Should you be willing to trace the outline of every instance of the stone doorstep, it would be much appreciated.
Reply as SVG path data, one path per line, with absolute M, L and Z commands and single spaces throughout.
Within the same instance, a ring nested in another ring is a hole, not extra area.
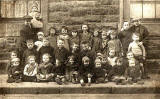
M 131 85 L 116 85 L 115 83 L 111 82 L 110 82 L 103 84 L 93 84 L 90 86 L 81 87 L 80 84 L 72 84 L 62 85 L 58 85 L 54 82 L 42 83 L 30 82 L 12 83 L 6 83 L 7 77 L 7 75 L 0 75 L 0 94 L 151 94 L 160 93 L 160 79 L 158 79 L 160 76 L 160 75 L 151 75 L 151 79 L 147 80 L 144 80 L 144 84 L 142 85 L 135 84 Z

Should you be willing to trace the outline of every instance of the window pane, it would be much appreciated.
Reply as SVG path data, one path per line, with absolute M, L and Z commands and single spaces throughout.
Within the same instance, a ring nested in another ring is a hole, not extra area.
M 144 3 L 143 6 L 143 18 L 155 18 L 155 6 L 154 2 L 150 2 L 152 3 Z
M 160 3 L 159 1 L 156 5 L 156 18 L 160 18 Z
M 142 3 L 132 3 L 130 6 L 130 17 L 133 18 L 142 18 Z

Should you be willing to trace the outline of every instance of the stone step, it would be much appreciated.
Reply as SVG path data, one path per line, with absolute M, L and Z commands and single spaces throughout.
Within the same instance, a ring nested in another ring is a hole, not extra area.
M 144 82 L 144 84 L 142 85 L 138 84 L 128 85 L 130 84 L 124 85 L 117 85 L 113 82 L 110 82 L 102 84 L 91 84 L 91 86 L 87 86 L 81 87 L 80 84 L 72 84 L 70 83 L 66 85 L 58 85 L 54 82 L 48 82 L 42 83 L 30 82 L 12 83 L 6 83 L 7 77 L 7 75 L 0 75 L 1 86 L 0 87 L 0 94 L 153 94 L 160 93 L 160 86 L 159 79 L 160 75 L 150 75 L 151 79 L 147 80 L 143 80 Z

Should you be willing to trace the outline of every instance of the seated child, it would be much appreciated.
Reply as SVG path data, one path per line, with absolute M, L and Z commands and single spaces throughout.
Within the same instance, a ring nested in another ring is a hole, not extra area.
M 55 59 L 54 51 L 54 47 L 53 49 L 49 44 L 49 42 L 48 38 L 43 38 L 43 46 L 40 48 L 39 53 L 39 57 L 40 59 L 38 60 L 42 60 L 42 55 L 46 53 L 47 53 L 52 57 L 50 59 L 51 63 L 54 63 Z
M 62 84 L 66 84 L 65 71 L 65 66 L 63 64 L 63 62 L 62 62 L 57 59 L 56 58 L 56 63 L 52 70 L 52 72 L 55 76 L 55 80 L 57 84 L 62 85 Z
M 27 61 L 28 56 L 33 55 L 37 58 L 36 59 L 38 58 L 38 52 L 37 52 L 35 47 L 34 49 L 34 43 L 32 39 L 28 40 L 27 41 L 27 48 L 24 52 L 22 58 L 22 64 L 25 65 Z M 38 61 L 37 59 L 36 61 Z
M 35 41 L 35 46 L 37 47 L 37 51 L 39 51 L 39 49 L 43 46 L 43 42 L 44 34 L 43 32 L 38 32 L 37 35 L 38 39 L 39 40 Z
M 69 55 L 69 51 L 64 47 L 64 40 L 63 39 L 59 39 L 57 42 L 57 49 L 55 51 L 55 59 L 57 59 L 61 62 L 63 63 L 63 66 L 67 60 Z
M 138 61 L 135 60 L 135 59 L 131 59 L 127 61 L 129 61 L 129 66 L 126 70 L 125 75 L 129 84 L 136 83 L 143 84 L 143 82 L 140 82 L 141 77 L 141 73 L 140 66 L 138 62 Z
M 50 46 L 54 48 L 58 47 L 57 46 L 57 38 L 56 29 L 53 27 L 52 26 L 49 30 L 49 38 Z
M 92 51 L 95 52 L 99 51 L 100 47 L 101 41 L 99 37 L 99 29 L 97 28 L 94 29 L 93 38 Z
M 95 83 L 104 83 L 105 81 L 105 73 L 106 73 L 102 66 L 101 60 L 98 58 L 96 58 L 95 61 L 95 65 L 93 71 L 93 77 L 91 78 L 95 79 Z
M 20 59 L 15 57 L 16 58 L 12 58 L 11 63 L 9 67 L 7 73 L 8 71 L 8 77 L 7 82 L 10 83 L 16 82 L 17 83 L 21 82 L 22 74 L 21 70 L 20 69 Z
M 71 46 L 71 55 L 72 55 L 75 57 L 75 61 L 79 64 L 80 64 L 80 56 L 79 52 L 80 48 L 79 50 L 79 45 L 77 43 L 73 43 Z
M 37 73 L 38 65 L 35 60 L 36 60 L 35 57 L 36 56 L 29 56 L 28 59 L 28 64 L 26 64 L 25 68 L 24 66 L 23 77 L 23 81 L 30 82 L 35 82 L 36 81 L 36 77 Z
M 144 47 L 142 42 L 140 42 L 140 34 L 138 33 L 133 33 L 132 37 L 133 41 L 133 42 L 130 43 L 128 48 L 128 52 L 129 51 L 133 52 L 134 56 L 136 59 L 137 60 L 139 61 L 142 73 L 142 78 L 146 78 L 147 77 L 146 73 L 147 74 L 145 71 L 146 68 L 145 68 L 144 64 L 146 56 L 146 51 Z
M 110 37 L 111 40 L 109 40 L 108 45 L 108 50 L 112 50 L 110 49 L 115 50 L 115 53 L 117 57 L 119 57 L 123 56 L 123 49 L 122 44 L 118 37 L 118 33 L 117 35 L 116 30 L 111 30 L 110 35 L 109 33 Z
M 75 84 L 78 83 L 78 76 L 79 66 L 75 60 L 75 57 L 73 56 L 69 56 L 68 59 L 68 63 L 66 65 L 66 77 L 68 81 L 70 81 Z
M 58 35 L 57 40 L 62 39 L 64 40 L 64 46 L 69 52 L 70 50 L 70 45 L 69 38 L 70 40 L 68 33 L 68 28 L 66 26 L 62 26 L 61 33 L 60 35 L 59 33 L 59 37 Z
M 37 74 L 36 78 L 37 76 L 37 81 L 53 81 L 53 78 L 54 74 L 52 72 L 53 65 L 50 61 L 50 56 L 47 52 L 46 54 L 43 54 L 42 58 L 42 62 L 43 63 L 39 64 Z
M 90 86 L 92 81 L 91 82 L 92 78 L 91 80 L 93 73 L 92 75 L 93 71 L 93 66 L 91 65 L 89 57 L 85 56 L 82 58 L 82 65 L 81 63 L 79 74 L 80 72 L 80 82 L 81 86 L 85 86 L 85 83 L 88 83 L 88 86 Z
M 116 55 L 115 51 L 116 50 L 113 49 L 109 50 L 108 55 L 108 59 L 107 57 L 108 63 L 108 64 L 112 66 L 112 67 L 116 65 L 116 62 L 115 62 L 117 58 Z
M 74 30 L 71 32 L 70 44 L 73 45 L 71 44 L 75 43 L 79 45 L 80 43 L 80 38 L 78 34 L 78 31 Z
M 123 65 L 123 59 L 122 58 L 118 58 L 115 60 L 116 64 L 117 65 L 113 66 L 108 75 L 108 80 L 111 81 L 111 80 L 116 82 L 116 84 L 123 84 L 123 82 L 125 79 L 124 75 L 125 71 L 125 69 Z

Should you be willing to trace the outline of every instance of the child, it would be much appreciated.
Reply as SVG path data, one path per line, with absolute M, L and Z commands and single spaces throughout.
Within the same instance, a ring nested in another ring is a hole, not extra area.
M 10 83 L 16 82 L 17 83 L 21 82 L 22 74 L 21 70 L 20 69 L 20 59 L 15 57 L 13 59 L 12 57 L 11 63 L 9 67 L 7 73 L 8 71 L 8 77 L 7 82 Z
M 109 40 L 108 45 L 108 50 L 112 49 L 116 50 L 115 51 L 116 56 L 120 57 L 123 56 L 123 48 L 121 42 L 118 38 L 117 35 L 116 30 L 112 30 L 110 33 L 110 36 L 111 40 Z
M 70 39 L 71 44 L 70 42 L 71 46 L 74 42 L 75 43 L 79 45 L 80 43 L 80 39 L 78 33 L 79 32 L 75 30 L 73 31 L 72 31 L 71 35 L 72 33 L 72 35 Z
M 29 56 L 28 59 L 28 65 L 27 63 L 24 69 L 23 73 L 24 77 L 23 75 L 23 81 L 30 82 L 35 82 L 36 81 L 36 77 L 37 73 L 38 65 L 35 61 L 35 59 L 36 61 L 35 56 Z
M 146 56 L 146 52 L 142 42 L 138 41 L 140 40 L 140 34 L 138 33 L 133 33 L 132 37 L 133 41 L 133 42 L 130 43 L 128 48 L 128 52 L 129 51 L 133 52 L 135 59 L 137 59 L 139 61 L 141 68 L 142 74 L 142 78 L 145 78 L 146 74 L 145 76 L 144 68 L 145 70 L 144 62 L 146 57 L 144 56 Z
M 140 81 L 141 76 L 141 72 L 140 67 L 138 61 L 137 61 L 134 59 L 130 59 L 129 62 L 129 66 L 126 70 L 126 71 L 125 75 L 127 79 L 129 84 L 135 83 L 141 83 L 139 82 L 136 81 Z M 141 82 L 142 85 L 144 83 L 142 82 Z
M 52 26 L 49 30 L 49 38 L 50 46 L 54 48 L 58 47 L 57 46 L 57 40 L 56 29 L 53 27 Z
M 81 59 L 85 56 L 89 57 L 89 58 L 92 63 L 91 64 L 95 63 L 93 61 L 95 58 L 95 56 L 93 52 L 92 53 L 88 42 L 87 41 L 83 41 L 85 42 L 82 42 L 81 46 L 82 48 L 80 54 Z
M 90 86 L 92 81 L 91 82 L 92 78 L 91 80 L 93 71 L 93 66 L 91 65 L 89 57 L 85 56 L 82 58 L 82 65 L 80 67 L 80 82 L 81 86 L 85 86 L 85 83 L 88 83 L 88 86 Z
M 96 58 L 95 61 L 95 65 L 93 71 L 93 79 L 95 79 L 95 83 L 104 83 L 105 81 L 105 73 L 106 73 L 102 66 L 101 60 L 98 58 Z
M 116 58 L 117 60 L 116 54 L 114 49 L 110 49 L 112 50 L 109 50 L 108 56 L 107 61 L 108 59 L 108 64 L 112 66 L 112 67 L 116 65 Z
M 63 26 L 61 30 L 61 34 L 57 37 L 57 40 L 62 39 L 64 40 L 64 47 L 69 51 L 70 51 L 70 47 L 69 40 L 70 39 L 68 33 L 68 28 L 64 26 Z
M 59 60 L 59 61 L 63 63 L 63 65 L 64 65 L 68 58 L 69 54 L 68 50 L 64 47 L 64 40 L 63 39 L 59 39 L 57 42 L 57 49 L 55 51 L 55 58 Z
M 39 49 L 43 46 L 43 42 L 44 34 L 43 32 L 38 32 L 37 35 L 38 39 L 35 43 L 35 44 L 37 47 L 37 51 L 39 51 Z
M 68 59 L 68 63 L 66 65 L 66 75 L 68 79 L 68 81 L 70 81 L 75 84 L 78 83 L 78 75 L 79 67 L 76 61 L 75 62 L 75 57 L 73 56 L 69 56 Z
M 55 59 L 54 48 L 53 48 L 49 45 L 49 41 L 48 38 L 43 38 L 43 46 L 40 48 L 39 53 L 39 57 L 40 59 L 38 60 L 42 60 L 42 55 L 46 53 L 47 53 L 52 57 L 50 58 L 51 60 L 50 59 L 51 63 L 54 63 Z
M 100 48 L 100 42 L 99 33 L 99 29 L 97 28 L 94 29 L 93 39 L 92 50 L 93 52 L 97 52 Z
M 113 66 L 108 75 L 108 80 L 111 81 L 112 80 L 116 82 L 116 84 L 122 84 L 125 79 L 123 75 L 124 75 L 125 71 L 125 67 L 123 65 L 123 59 L 122 58 L 118 58 L 115 60 L 116 64 L 117 65 Z
M 82 27 L 82 33 L 80 35 L 80 44 L 83 44 L 81 43 L 85 41 L 88 42 L 90 47 L 92 47 L 92 41 L 93 43 L 92 37 L 93 37 L 91 33 L 89 33 L 89 28 L 87 24 L 83 24 Z
M 52 69 L 53 65 L 50 61 L 50 56 L 47 52 L 46 54 L 43 54 L 42 59 L 42 63 L 39 65 L 37 75 L 37 81 L 52 81 L 53 79 L 54 74 L 52 73 Z
M 27 62 L 27 60 L 28 56 L 33 55 L 37 58 L 36 59 L 38 59 L 38 53 L 36 49 L 35 47 L 34 49 L 34 43 L 32 39 L 28 40 L 27 41 L 27 48 L 24 52 L 22 58 L 22 63 L 24 66 Z M 39 60 L 35 60 L 37 61 Z
M 109 38 L 107 32 L 108 30 L 105 28 L 102 29 L 101 41 L 100 45 L 100 49 L 99 49 L 102 54 L 106 56 L 107 56 L 108 50 L 108 44 Z
M 56 74 L 55 75 L 55 79 L 56 83 L 60 85 L 65 84 L 66 84 L 65 71 L 65 66 L 63 64 L 63 62 L 62 62 L 57 59 L 56 58 L 56 63 L 53 69 L 52 68 L 52 73 Z

